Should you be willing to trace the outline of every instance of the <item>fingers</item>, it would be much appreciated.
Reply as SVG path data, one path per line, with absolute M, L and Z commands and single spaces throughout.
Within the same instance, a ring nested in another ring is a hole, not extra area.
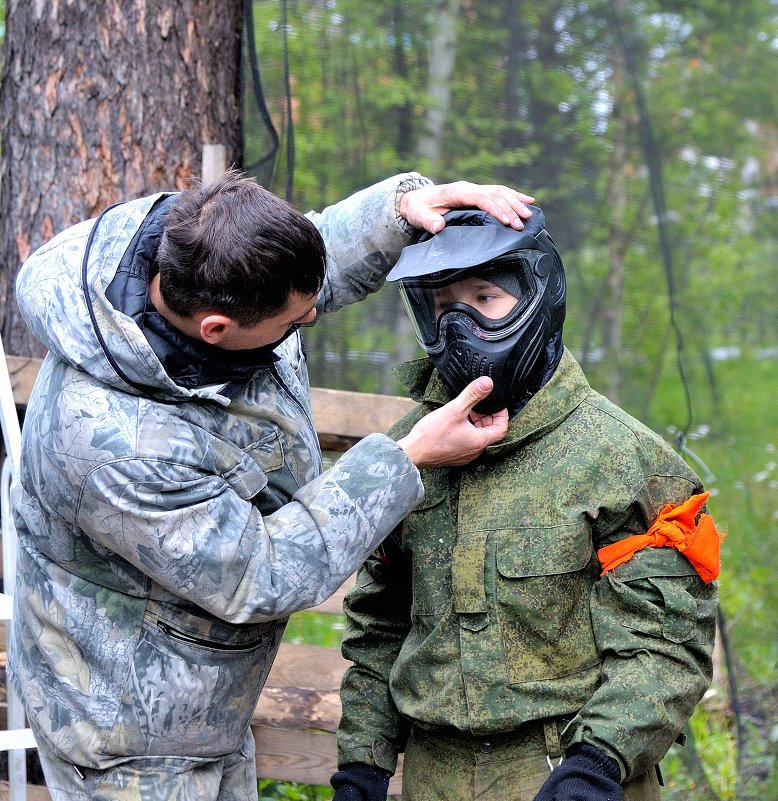
M 535 203 L 535 198 L 502 185 L 480 185 L 465 181 L 458 181 L 453 183 L 421 187 L 405 193 L 400 200 L 400 212 L 414 227 L 423 229 L 434 234 L 442 230 L 445 224 L 443 215 L 456 208 L 477 208 L 487 212 L 504 223 L 518 230 L 524 229 L 524 220 L 531 217 L 532 213 L 527 204 Z
M 473 413 L 479 422 L 472 422 L 469 416 L 474 406 L 491 392 L 493 385 L 492 378 L 480 377 L 467 386 L 458 396 L 445 405 L 419 420 L 408 434 L 397 442 L 417 467 L 461 466 L 470 462 L 481 454 L 485 448 L 503 438 L 508 429 L 508 415 L 507 410 L 490 415 L 480 415 Z
M 472 411 L 474 407 L 491 393 L 493 386 L 493 380 L 486 376 L 481 376 L 469 384 L 449 405 L 470 422 L 475 428 L 480 429 L 482 434 L 489 444 L 502 438 L 507 430 L 509 417 L 507 409 L 487 415 Z
M 474 426 L 478 428 L 486 428 L 494 426 L 507 429 L 509 418 L 508 409 L 503 410 L 490 414 L 482 414 L 475 411 L 471 411 L 469 417 Z
M 478 208 L 487 212 L 505 224 L 510 226 L 517 230 L 523 229 L 525 219 L 529 219 L 533 215 L 527 204 L 535 203 L 535 198 L 502 185 L 480 185 L 467 182 L 457 182 L 445 186 L 455 197 L 463 199 L 462 205 Z M 452 199 L 451 208 L 455 207 Z
M 434 212 L 428 212 L 427 214 L 419 215 L 419 222 L 416 226 L 422 228 L 432 234 L 438 234 L 445 226 L 445 221 L 442 215 Z
M 481 376 L 469 384 L 465 388 L 449 405 L 460 414 L 462 418 L 468 418 L 474 406 L 489 395 L 493 388 L 493 380 L 487 376 Z
M 524 226 L 524 220 L 531 217 L 532 213 L 527 204 L 534 203 L 534 198 L 502 186 L 484 187 L 484 191 L 476 202 L 477 207 L 487 212 L 505 224 L 517 230 L 522 230 Z

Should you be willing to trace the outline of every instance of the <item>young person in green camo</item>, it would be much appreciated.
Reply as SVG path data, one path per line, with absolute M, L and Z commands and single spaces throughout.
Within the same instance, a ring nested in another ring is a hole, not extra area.
M 412 801 L 612 801 L 660 798 L 659 763 L 681 731 L 711 679 L 719 537 L 710 517 L 700 511 L 707 497 L 697 476 L 660 437 L 590 388 L 578 364 L 562 343 L 566 288 L 563 265 L 537 207 L 522 231 L 511 231 L 481 211 L 448 213 L 446 229 L 407 247 L 387 279 L 398 281 L 426 358 L 400 366 L 398 373 L 418 406 L 388 433 L 398 439 L 480 373 L 494 377 L 495 391 L 475 409 L 486 415 L 507 406 L 510 416 L 507 436 L 466 467 L 422 469 L 426 498 L 366 562 L 345 602 L 348 621 L 342 652 L 352 663 L 342 684 L 343 715 L 338 734 L 339 770 L 332 778 L 336 801 L 383 801 L 399 754 L 404 751 L 403 798 Z

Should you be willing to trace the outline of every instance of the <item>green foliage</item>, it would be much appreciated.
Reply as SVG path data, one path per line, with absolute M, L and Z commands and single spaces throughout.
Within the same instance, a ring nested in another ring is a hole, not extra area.
M 269 779 L 259 779 L 258 784 L 258 801 L 326 801 L 332 797 L 332 789 L 328 787 L 321 787 L 291 782 L 281 782 Z
M 325 647 L 339 648 L 345 627 L 345 616 L 341 615 L 326 614 L 310 611 L 304 611 L 295 614 L 291 617 L 284 634 L 284 641 L 292 643 L 313 645 Z
M 438 164 L 414 158 L 428 108 L 428 76 L 436 18 L 430 4 L 415 0 L 369 5 L 353 0 L 288 3 L 288 42 L 294 101 L 296 158 L 294 202 L 303 209 L 321 208 L 374 180 L 408 168 L 420 168 L 439 181 L 459 179 L 508 183 L 533 193 L 544 208 L 571 277 L 567 341 L 576 350 L 594 351 L 607 347 L 609 334 L 603 325 L 610 241 L 623 237 L 625 258 L 619 355 L 590 366 L 605 387 L 619 370 L 622 399 L 650 415 L 657 381 L 666 372 L 678 374 L 671 354 L 680 336 L 690 358 L 717 346 L 767 347 L 778 339 L 774 310 L 778 292 L 776 178 L 769 161 L 778 141 L 778 114 L 774 84 L 778 22 L 771 0 L 751 0 L 732 6 L 711 1 L 693 4 L 662 0 L 621 5 L 620 17 L 629 58 L 619 66 L 621 47 L 610 1 L 532 3 L 461 3 L 448 115 Z M 407 327 L 397 323 L 402 310 L 383 294 L 308 332 L 309 349 L 330 359 L 311 373 L 314 384 L 384 392 L 386 366 L 407 351 Z M 284 104 L 279 2 L 255 3 L 260 66 L 272 114 L 281 128 Z M 667 212 L 664 232 L 657 227 L 646 163 L 646 132 L 651 130 Z M 619 183 L 625 198 L 623 219 L 613 217 L 612 191 Z M 634 86 L 639 84 L 649 118 L 638 117 Z M 659 234 L 666 234 L 671 262 L 665 264 Z M 614 145 L 624 141 L 623 163 L 614 163 Z M 671 309 L 679 330 L 671 328 Z M 279 168 L 277 191 L 284 178 Z

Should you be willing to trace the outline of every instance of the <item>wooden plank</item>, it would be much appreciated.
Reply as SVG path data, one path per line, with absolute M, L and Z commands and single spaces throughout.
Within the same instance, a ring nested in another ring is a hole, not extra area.
M 335 735 L 341 712 L 339 689 L 342 675 L 348 664 L 337 649 L 282 643 L 256 708 L 252 726 L 256 744 L 256 759 L 258 775 L 267 778 L 326 786 L 336 767 L 337 757 L 337 743 Z M 401 789 L 401 761 L 398 772 L 390 783 L 390 794 L 399 794 Z
M 11 381 L 14 398 L 17 406 L 26 406 L 36 377 L 43 359 L 12 356 L 6 355 L 6 361 Z
M 217 179 L 223 175 L 227 168 L 226 161 L 226 145 L 220 144 L 204 143 L 202 151 L 202 184 L 206 185 Z
M 43 786 L 27 784 L 26 787 L 26 797 L 27 801 L 51 801 L 51 796 L 47 788 Z M 7 801 L 10 797 L 10 791 L 8 782 L 4 780 L 0 780 L 0 801 Z
M 259 776 L 283 781 L 292 781 L 310 784 L 328 786 L 331 775 L 337 768 L 337 743 L 334 735 L 312 732 L 289 731 L 278 727 L 257 726 L 252 727 L 256 744 L 256 758 L 257 772 Z M 389 790 L 390 795 L 399 795 L 401 791 L 402 773 L 402 757 L 401 755 L 397 771 L 390 781 Z
M 340 718 L 341 706 L 339 691 L 341 678 L 349 663 L 343 658 L 338 649 L 288 643 L 282 643 L 254 712 L 253 725 L 276 725 L 291 729 L 335 732 Z
M 368 434 L 385 431 L 414 406 L 413 401 L 404 397 L 318 388 L 312 388 L 311 393 L 314 422 L 318 431 L 322 448 L 326 450 L 343 451 Z M 11 356 L 6 356 L 16 406 L 26 406 L 34 382 L 41 364 L 42 359 Z
M 311 393 L 314 421 L 324 450 L 345 450 L 357 441 L 371 433 L 385 431 L 415 406 L 414 402 L 405 397 L 335 390 L 313 387 Z
M 318 690 L 339 690 L 341 675 L 350 663 L 342 656 L 339 649 L 310 645 L 294 644 L 284 642 L 281 646 L 267 680 L 266 687 L 285 687 L 292 686 L 305 689 Z

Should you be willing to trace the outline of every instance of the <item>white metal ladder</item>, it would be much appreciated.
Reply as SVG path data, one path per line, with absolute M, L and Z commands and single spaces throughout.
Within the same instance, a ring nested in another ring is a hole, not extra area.
M 0 338 L 0 421 L 5 449 L 5 455 L 0 472 L 0 514 L 2 525 L 3 591 L 0 595 L 0 619 L 10 623 L 13 615 L 13 596 L 16 580 L 16 559 L 17 541 L 10 503 L 10 490 L 12 482 L 19 472 L 21 452 L 21 432 L 4 350 Z M 31 731 L 25 727 L 25 714 L 21 703 L 7 682 L 7 730 L 0 730 L 0 751 L 8 751 L 9 801 L 24 801 L 26 797 L 26 760 L 25 749 L 37 747 Z M 12 657 L 9 646 L 9 662 Z

